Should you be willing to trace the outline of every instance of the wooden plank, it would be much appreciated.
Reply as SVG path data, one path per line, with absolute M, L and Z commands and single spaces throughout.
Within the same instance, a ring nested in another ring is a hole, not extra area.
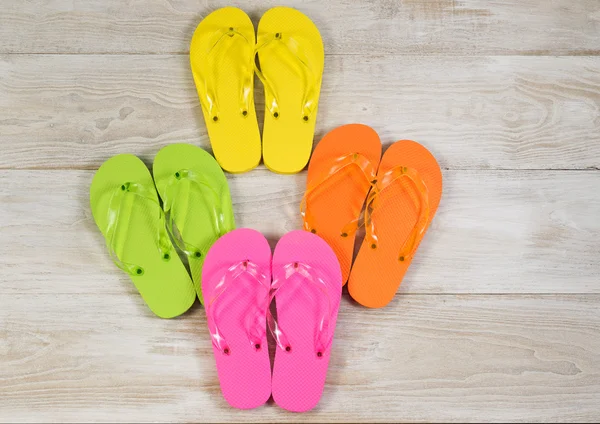
M 477 0 L 377 0 L 362 2 L 350 0 L 331 0 L 325 3 L 314 0 L 290 0 L 282 3 L 297 8 L 309 16 L 321 31 L 327 54 L 466 54 L 470 55 L 521 54 L 562 55 L 597 54 L 600 50 L 600 6 L 596 0 L 562 1 L 526 0 L 508 2 Z M 166 0 L 132 1 L 111 0 L 76 2 L 69 0 L 32 0 L 28 1 L 4 0 L 0 23 L 1 53 L 186 53 L 194 30 L 202 18 L 215 9 L 233 4 L 225 0 Z M 239 0 L 233 3 L 247 12 L 256 24 L 264 12 L 279 3 Z
M 444 168 L 557 169 L 600 168 L 600 78 L 598 57 L 474 57 L 334 57 L 327 60 L 316 139 L 342 123 L 366 122 L 379 132 L 385 145 L 404 137 L 412 138 L 429 147 Z M 130 151 L 150 162 L 160 147 L 175 142 L 188 142 L 210 147 L 186 56 L 119 56 L 9 55 L 0 60 L 0 128 L 3 150 L 0 156 L 0 168 L 96 168 L 111 155 Z M 263 108 L 262 87 L 257 83 L 256 96 L 261 116 Z
M 600 171 L 444 171 L 444 193 L 439 210 L 399 291 L 404 294 L 422 293 L 600 293 L 598 282 L 600 239 Z M 93 171 L 0 171 L 0 270 L 0 294 L 79 293 L 82 289 L 88 293 L 124 295 L 136 292 L 126 276 L 112 264 L 104 247 L 104 241 L 93 221 L 88 204 L 88 190 Z M 288 231 L 301 228 L 298 207 L 304 188 L 306 173 L 290 176 L 276 175 L 263 168 L 249 173 L 229 177 L 238 227 L 254 228 L 264 233 L 274 247 L 278 239 Z
M 406 296 L 384 309 L 369 310 L 343 298 L 324 395 L 316 409 L 302 415 L 302 422 L 409 421 L 595 421 L 600 415 L 600 297 L 596 296 Z M 285 412 L 271 402 L 253 411 L 231 409 L 221 396 L 203 309 L 197 304 L 183 318 L 165 321 L 152 316 L 139 297 L 88 293 L 83 284 L 78 294 L 18 294 L 5 296 L 0 313 L 0 353 L 0 422 L 28 421 L 166 421 L 170 422 L 285 421 L 297 422 L 298 415 Z

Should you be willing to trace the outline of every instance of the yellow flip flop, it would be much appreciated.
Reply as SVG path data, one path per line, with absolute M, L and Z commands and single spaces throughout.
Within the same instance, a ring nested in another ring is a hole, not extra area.
M 261 158 L 261 142 L 253 97 L 255 32 L 252 22 L 245 12 L 235 7 L 225 7 L 212 12 L 199 24 L 192 38 L 190 49 L 190 63 L 214 155 L 221 167 L 227 171 L 234 173 L 245 172 L 257 166 Z
M 299 11 L 286 7 L 276 7 L 267 11 L 259 21 L 256 49 L 260 67 L 256 67 L 256 73 L 264 84 L 266 108 L 263 131 L 263 159 L 266 166 L 272 171 L 285 174 L 296 173 L 302 170 L 308 162 L 312 150 L 315 127 L 324 63 L 324 53 L 323 44 L 319 31 L 311 20 Z

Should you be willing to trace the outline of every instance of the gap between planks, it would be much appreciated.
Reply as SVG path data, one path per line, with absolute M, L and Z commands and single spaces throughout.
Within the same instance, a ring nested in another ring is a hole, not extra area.
M 330 57 L 324 77 L 315 142 L 332 128 L 354 121 L 367 123 L 377 130 L 385 146 L 400 138 L 416 139 L 431 151 L 444 169 L 600 169 L 600 123 L 597 119 L 600 101 L 599 57 L 465 57 L 451 58 L 411 56 L 401 60 L 384 56 L 371 56 L 359 61 L 345 57 Z M 4 148 L 0 160 L 0 169 L 46 168 L 95 169 L 110 156 L 126 151 L 149 161 L 162 146 L 175 142 L 187 142 L 209 149 L 210 145 L 187 59 L 181 56 L 60 56 L 22 56 L 0 59 L 0 131 Z M 255 94 L 260 126 L 264 103 L 261 84 L 256 84 Z
M 597 277 L 600 273 L 597 253 L 600 249 L 600 193 L 597 189 L 600 183 L 600 173 L 564 171 L 452 171 L 443 172 L 445 192 L 437 214 L 399 290 L 400 297 L 406 293 L 456 294 L 483 293 L 515 294 L 600 293 Z M 90 282 L 89 290 L 99 293 L 133 293 L 127 278 L 112 264 L 105 252 L 103 240 L 93 221 L 89 208 L 89 185 L 94 171 L 13 171 L 0 171 L 0 214 L 3 218 L 0 234 L 0 294 L 19 293 L 23 290 L 48 293 L 79 293 L 82 279 Z M 273 249 L 282 234 L 301 227 L 298 207 L 305 185 L 305 173 L 292 176 L 283 176 L 263 170 L 229 177 L 237 225 L 256 229 L 266 235 Z M 29 251 L 26 261 L 19 252 Z

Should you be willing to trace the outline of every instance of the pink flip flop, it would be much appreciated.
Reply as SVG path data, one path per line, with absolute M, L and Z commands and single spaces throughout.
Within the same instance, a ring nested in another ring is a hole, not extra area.
M 245 409 L 255 408 L 265 403 L 271 395 L 271 376 L 269 352 L 266 336 L 266 316 L 271 279 L 271 252 L 269 244 L 262 234 L 250 229 L 238 229 L 224 235 L 212 246 L 205 259 L 202 274 L 202 288 L 204 296 L 208 327 L 211 335 L 217 370 L 223 395 L 229 404 L 236 408 Z
M 271 287 L 270 301 L 275 298 L 277 310 L 277 321 L 269 313 L 267 317 L 269 327 L 276 340 L 277 345 L 273 369 L 272 386 L 272 394 L 275 402 L 281 407 L 289 411 L 300 412 L 309 410 L 316 406 L 323 392 L 341 297 L 342 282 L 340 266 L 335 254 L 326 242 L 314 234 L 304 231 L 292 231 L 284 236 L 278 243 L 273 256 L 272 267 L 273 281 Z

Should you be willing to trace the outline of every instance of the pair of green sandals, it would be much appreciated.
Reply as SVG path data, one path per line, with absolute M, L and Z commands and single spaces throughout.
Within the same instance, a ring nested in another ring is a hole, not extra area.
M 168 318 L 180 315 L 189 309 L 197 297 L 203 302 L 201 290 L 201 272 L 205 255 L 214 242 L 222 235 L 234 229 L 235 223 L 228 183 L 222 169 L 210 154 L 198 147 L 186 144 L 173 144 L 162 149 L 155 157 L 152 176 L 144 163 L 138 157 L 128 154 L 117 155 L 106 161 L 95 174 L 90 189 L 90 201 L 94 219 L 105 238 L 107 247 L 112 259 L 118 267 L 128 274 L 150 309 L 159 317 Z M 182 258 L 189 263 L 189 274 Z

